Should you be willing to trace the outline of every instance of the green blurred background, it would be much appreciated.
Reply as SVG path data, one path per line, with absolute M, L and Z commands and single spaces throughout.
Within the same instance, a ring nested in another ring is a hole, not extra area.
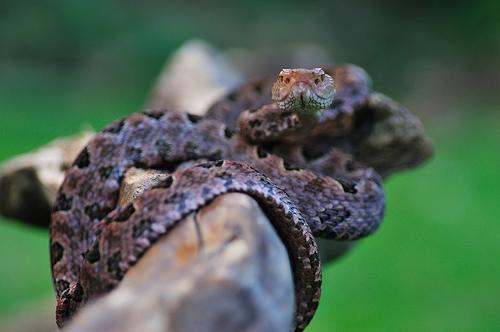
M 338 263 L 326 267 L 320 309 L 307 331 L 500 331 L 500 148 L 500 2 L 495 0 L 465 1 L 348 1 L 302 1 L 202 2 L 172 1 L 167 5 L 160 1 L 41 1 L 3 0 L 0 4 L 0 162 L 37 147 L 58 136 L 72 134 L 88 123 L 97 129 L 117 118 L 138 110 L 144 102 L 152 83 L 167 57 L 186 40 L 194 37 L 204 39 L 220 48 L 241 48 L 271 52 L 279 62 L 282 47 L 304 43 L 322 45 L 336 62 L 352 62 L 365 68 L 373 78 L 374 88 L 389 95 L 407 106 L 421 117 L 436 146 L 436 156 L 421 168 L 396 175 L 386 183 L 388 202 L 386 219 L 381 229 Z M 46 232 L 0 220 L 0 322 L 14 315 L 30 316 L 34 304 L 52 297 Z

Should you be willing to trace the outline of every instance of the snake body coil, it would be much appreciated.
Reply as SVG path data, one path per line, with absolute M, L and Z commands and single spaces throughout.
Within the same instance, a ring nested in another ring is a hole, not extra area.
M 126 272 L 158 238 L 166 233 L 187 215 L 210 203 L 215 197 L 228 192 L 243 192 L 255 198 L 270 218 L 288 250 L 293 267 L 297 302 L 295 328 L 298 332 L 308 324 L 317 307 L 320 293 L 321 275 L 317 249 L 313 235 L 339 240 L 351 240 L 365 236 L 376 230 L 382 220 L 384 208 L 384 195 L 379 175 L 371 169 L 355 162 L 351 156 L 332 146 L 316 158 L 308 158 L 303 151 L 304 147 L 300 140 L 304 133 L 287 133 L 287 137 L 253 143 L 242 134 L 235 134 L 237 118 L 247 124 L 242 111 L 226 110 L 225 120 L 221 121 L 224 112 L 217 105 L 207 117 L 201 118 L 187 114 L 166 111 L 138 113 L 114 123 L 95 136 L 68 170 L 54 206 L 50 228 L 51 242 L 51 259 L 54 282 L 58 297 L 57 318 L 59 326 L 69 319 L 81 304 L 109 291 L 118 284 Z M 131 167 L 160 170 L 170 174 L 163 181 L 125 206 L 118 205 L 120 185 L 126 171 Z M 345 92 L 341 83 L 338 90 L 344 109 L 357 98 L 343 98 Z M 287 122 L 292 114 L 285 112 L 279 123 L 293 126 L 295 122 Z M 334 100 L 330 110 L 340 111 Z M 266 130 L 272 132 L 276 126 L 266 126 Z

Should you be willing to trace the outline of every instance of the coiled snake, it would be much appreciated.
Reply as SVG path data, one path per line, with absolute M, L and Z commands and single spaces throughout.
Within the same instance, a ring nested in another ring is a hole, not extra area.
M 353 240 L 370 234 L 377 229 L 383 217 L 384 197 L 381 178 L 374 170 L 355 161 L 352 156 L 321 137 L 340 137 L 348 133 L 352 125 L 350 118 L 354 107 L 366 99 L 368 84 L 351 81 L 356 75 L 339 76 L 336 98 L 333 78 L 321 69 L 282 70 L 272 88 L 273 103 L 262 104 L 262 99 L 247 96 L 256 92 L 265 99 L 270 88 L 253 84 L 243 96 L 230 95 L 218 104 L 203 118 L 187 114 L 167 111 L 154 111 L 134 114 L 107 127 L 94 137 L 68 170 L 53 209 L 50 231 L 51 260 L 54 282 L 58 297 L 57 320 L 59 327 L 71 317 L 80 305 L 114 288 L 126 272 L 157 239 L 169 231 L 182 218 L 206 205 L 219 195 L 229 192 L 243 192 L 255 198 L 272 221 L 288 250 L 293 267 L 296 293 L 296 311 L 295 330 L 301 331 L 312 318 L 319 301 L 321 278 L 320 263 L 313 235 L 338 240 Z M 132 167 L 159 169 L 171 175 L 124 207 L 118 205 L 119 188 L 125 172 Z M 245 105 L 245 100 L 251 100 L 254 105 Z M 252 108 L 243 112 L 246 106 Z

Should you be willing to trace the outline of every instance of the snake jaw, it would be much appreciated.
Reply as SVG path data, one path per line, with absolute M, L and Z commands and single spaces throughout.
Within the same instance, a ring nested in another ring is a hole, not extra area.
M 278 105 L 283 110 L 301 113 L 314 114 L 318 113 L 323 109 L 327 108 L 332 102 L 335 92 L 335 86 L 333 78 L 325 73 L 321 68 L 307 69 L 283 69 L 280 73 L 276 81 L 273 86 L 272 93 L 272 98 Z
M 325 97 L 322 97 L 315 93 L 309 86 L 302 83 L 299 83 L 292 89 L 285 99 L 277 101 L 278 106 L 285 111 L 290 111 L 300 113 L 314 114 L 319 113 L 324 109 L 329 107 L 333 99 L 333 95 Z

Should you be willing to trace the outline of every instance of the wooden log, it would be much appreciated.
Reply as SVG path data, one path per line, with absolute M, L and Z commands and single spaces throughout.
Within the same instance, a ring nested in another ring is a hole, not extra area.
M 151 92 L 146 104 L 147 109 L 166 109 L 181 111 L 188 111 L 193 114 L 202 115 L 207 111 L 208 107 L 221 97 L 230 89 L 242 83 L 241 75 L 226 58 L 221 51 L 204 41 L 195 39 L 186 42 L 168 59 Z
M 69 137 L 60 138 L 29 153 L 18 156 L 0 165 L 0 215 L 32 225 L 46 228 L 50 220 L 50 211 L 58 189 L 64 177 L 64 171 L 92 136 L 94 132 L 86 131 Z
M 390 98 L 380 93 L 372 92 L 369 97 L 367 102 L 363 109 L 357 111 L 357 119 L 360 132 L 364 133 L 357 143 L 355 156 L 360 161 L 374 168 L 381 176 L 386 177 L 401 170 L 415 168 L 430 158 L 433 154 L 433 146 L 420 120 L 407 109 Z

